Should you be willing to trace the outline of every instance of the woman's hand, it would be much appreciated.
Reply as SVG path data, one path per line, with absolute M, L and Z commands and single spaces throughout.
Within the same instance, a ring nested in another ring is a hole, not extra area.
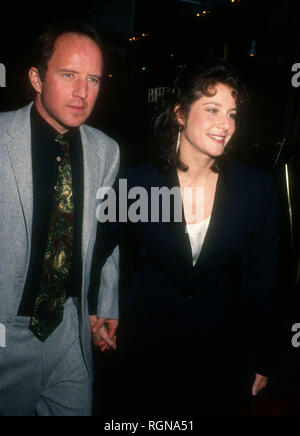
M 255 396 L 267 386 L 268 382 L 268 378 L 264 376 L 257 374 L 256 375 L 255 381 L 252 387 L 252 395 Z

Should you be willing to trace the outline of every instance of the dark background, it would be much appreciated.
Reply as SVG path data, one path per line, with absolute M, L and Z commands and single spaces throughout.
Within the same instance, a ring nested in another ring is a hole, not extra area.
M 281 307 L 285 318 L 286 348 L 278 375 L 272 380 L 268 389 L 255 403 L 252 413 L 300 415 L 300 403 L 297 398 L 300 393 L 300 376 L 297 371 L 300 366 L 299 350 L 291 347 L 291 326 L 300 321 L 299 281 L 297 277 L 300 254 L 300 213 L 299 209 L 300 175 L 300 88 L 292 88 L 292 65 L 300 61 L 300 2 L 296 0 L 275 1 L 267 0 L 215 0 L 199 2 L 184 0 L 111 0 L 60 1 L 55 0 L 48 2 L 17 4 L 10 2 L 1 13 L 0 44 L 0 62 L 6 66 L 7 83 L 5 88 L 0 88 L 0 111 L 13 110 L 30 102 L 27 71 L 30 66 L 31 48 L 34 40 L 48 22 L 64 19 L 86 22 L 93 25 L 102 36 L 107 47 L 108 60 L 104 85 L 90 124 L 105 131 L 119 142 L 123 166 L 135 164 L 146 159 L 151 149 L 153 120 L 156 105 L 148 103 L 148 88 L 166 87 L 176 66 L 190 61 L 195 62 L 226 57 L 227 61 L 237 68 L 249 89 L 250 97 L 249 106 L 231 146 L 231 154 L 253 165 L 272 171 L 278 188 L 280 227 L 281 261 Z M 106 395 L 110 390 L 99 374 L 107 374 L 107 379 L 113 377 L 115 357 L 109 353 L 101 357 L 96 353 L 96 380 L 103 382 L 102 391 Z M 133 255 L 127 247 L 121 247 L 122 257 L 121 294 L 125 293 L 130 279 L 128 258 Z M 293 222 L 289 213 L 286 177 L 286 167 L 289 172 L 290 196 Z M 95 414 L 109 413 L 114 410 L 110 405 L 98 410 L 98 396 Z M 249 56 L 254 42 L 255 46 L 254 56 Z

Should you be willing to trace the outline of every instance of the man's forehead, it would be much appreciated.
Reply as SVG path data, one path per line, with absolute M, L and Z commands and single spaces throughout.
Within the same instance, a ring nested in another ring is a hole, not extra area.
M 74 33 L 66 33 L 59 36 L 56 41 L 54 50 L 53 55 L 58 52 L 63 51 L 65 55 L 72 52 L 76 50 L 76 51 L 80 50 L 84 52 L 86 51 L 86 49 L 97 52 L 102 56 L 102 52 L 100 48 L 97 43 L 93 39 L 86 35 Z
M 49 67 L 51 64 L 56 67 L 67 67 L 69 63 L 70 66 L 78 63 L 82 65 L 87 64 L 90 66 L 92 65 L 96 68 L 100 67 L 102 70 L 103 56 L 100 47 L 90 38 L 88 36 L 69 33 L 60 36 L 57 40 L 55 46 L 51 59 L 49 61 Z

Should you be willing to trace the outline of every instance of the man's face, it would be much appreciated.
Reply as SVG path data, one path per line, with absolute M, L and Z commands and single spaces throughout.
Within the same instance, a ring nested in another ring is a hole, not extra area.
M 65 34 L 58 38 L 54 52 L 48 64 L 48 69 L 42 82 L 37 71 L 34 67 L 30 71 L 30 80 L 37 93 L 36 104 L 37 109 L 42 117 L 60 133 L 64 133 L 71 128 L 78 127 L 84 123 L 90 115 L 95 105 L 99 92 L 101 79 L 103 68 L 103 57 L 99 48 L 95 42 L 88 37 L 70 33 Z

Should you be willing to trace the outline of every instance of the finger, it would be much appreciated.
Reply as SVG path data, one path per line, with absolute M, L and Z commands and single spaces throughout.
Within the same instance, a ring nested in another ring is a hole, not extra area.
M 99 333 L 101 336 L 101 337 L 106 343 L 109 347 L 113 348 L 114 344 L 114 342 L 110 337 L 106 328 L 104 326 L 100 329 Z
M 89 317 L 90 323 L 91 328 L 94 326 L 98 319 L 96 316 L 91 316 Z
M 102 352 L 107 350 L 110 349 L 110 348 L 104 340 L 100 340 L 97 345 L 97 346 L 100 350 Z
M 259 382 L 258 378 L 256 378 L 254 384 L 253 382 L 252 391 L 252 395 L 255 396 L 257 395 L 259 387 L 260 381 Z
M 96 348 L 101 349 L 101 347 L 108 347 L 106 343 L 101 337 L 102 336 L 94 335 L 93 338 L 93 344 Z
M 116 335 L 117 328 L 115 327 L 108 327 L 108 333 L 110 338 L 113 339 Z
M 257 379 L 253 385 L 252 391 L 252 395 L 255 396 L 264 389 L 267 385 L 267 384 L 266 380 L 262 379 Z
M 95 324 L 94 324 L 92 329 L 93 333 L 95 333 L 99 330 L 101 329 L 105 322 L 105 319 L 101 318 L 99 319 L 98 320 Z
M 94 334 L 92 338 L 93 343 L 95 346 L 99 346 L 98 345 L 102 339 L 100 335 L 96 334 Z
M 259 385 L 257 392 L 258 393 L 265 389 L 267 385 L 267 382 L 264 380 L 263 379 Z
M 95 335 L 94 333 L 92 339 L 93 339 L 93 343 L 96 347 L 100 347 L 104 345 L 108 345 L 104 338 L 103 337 L 98 331 Z

